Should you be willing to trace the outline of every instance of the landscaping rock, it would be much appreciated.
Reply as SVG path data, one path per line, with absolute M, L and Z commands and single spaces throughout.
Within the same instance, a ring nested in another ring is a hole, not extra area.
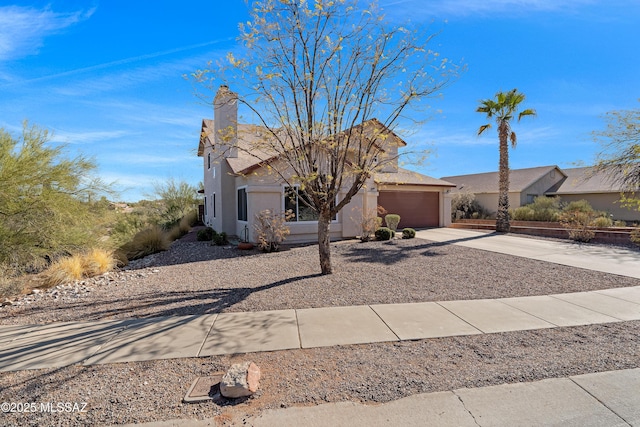
M 259 382 L 261 374 L 260 368 L 254 362 L 246 362 L 242 364 L 234 364 L 223 377 L 220 383 L 220 392 L 224 397 L 231 398 L 235 398 L 249 396 L 256 392 L 259 387 Z

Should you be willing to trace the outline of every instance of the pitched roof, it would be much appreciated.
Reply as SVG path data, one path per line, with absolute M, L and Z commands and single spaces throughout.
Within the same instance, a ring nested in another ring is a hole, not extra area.
M 266 128 L 260 126 L 249 124 L 237 124 L 237 144 L 238 148 L 237 157 L 233 158 L 225 158 L 233 172 L 238 174 L 275 157 L 278 153 L 267 149 L 267 144 L 262 143 L 268 135 Z M 198 151 L 198 156 L 202 156 L 204 152 L 204 148 L 205 144 L 214 145 L 214 120 L 204 119 Z
M 279 152 L 273 149 L 267 141 L 271 135 L 269 130 L 266 127 L 252 124 L 237 124 L 237 157 L 231 158 L 227 157 L 226 160 L 234 174 L 245 174 L 259 167 L 263 164 L 271 162 L 279 157 Z M 364 130 L 365 135 L 369 137 L 377 133 L 387 135 L 396 143 L 400 146 L 406 146 L 406 142 L 403 140 L 392 131 L 387 129 L 380 121 L 374 118 L 367 121 L 350 129 L 352 131 L 358 131 L 364 125 L 366 126 Z M 198 156 L 203 156 L 205 144 L 209 144 L 214 145 L 214 120 L 204 119 L 203 121 L 201 135 L 198 150 Z M 350 130 L 341 132 L 345 133 Z
M 579 168 L 572 168 L 562 169 L 566 176 L 564 180 L 553 187 L 546 192 L 547 195 L 579 194 L 596 193 L 619 193 L 621 190 L 620 185 L 615 182 L 610 176 L 603 172 L 596 172 L 593 167 L 583 167 Z
M 466 191 L 478 194 L 483 193 L 498 193 L 499 189 L 499 183 L 498 172 L 483 173 L 443 177 L 440 179 L 456 184 L 458 191 Z M 509 186 L 510 192 L 520 192 L 528 187 L 540 179 L 546 174 L 555 169 L 561 173 L 564 173 L 556 165 L 548 166 L 510 170 L 509 177 Z
M 374 173 L 374 182 L 378 184 L 397 185 L 411 185 L 456 187 L 456 184 L 439 179 L 431 177 L 412 171 L 402 168 L 398 168 L 398 172 L 382 173 Z

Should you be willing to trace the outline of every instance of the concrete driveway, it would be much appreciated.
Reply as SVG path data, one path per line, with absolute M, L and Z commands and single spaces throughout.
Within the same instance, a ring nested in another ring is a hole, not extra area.
M 481 250 L 489 251 L 575 267 L 631 277 L 640 278 L 640 251 L 613 246 L 589 244 L 583 244 L 571 241 L 560 241 L 520 237 L 514 235 L 480 231 L 446 228 L 419 230 L 415 237 L 445 244 L 453 244 Z

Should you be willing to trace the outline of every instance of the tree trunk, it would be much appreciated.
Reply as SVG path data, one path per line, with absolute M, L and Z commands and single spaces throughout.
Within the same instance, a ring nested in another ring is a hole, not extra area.
M 496 216 L 496 231 L 501 232 L 508 233 L 510 230 L 509 215 L 508 211 L 509 207 L 509 200 L 508 196 L 509 188 L 509 159 L 508 145 L 509 129 L 506 123 L 500 123 L 499 128 L 499 189 L 498 208 Z
M 328 210 L 324 210 L 320 212 L 318 223 L 318 233 L 319 255 L 321 273 L 324 275 L 332 274 L 330 247 L 330 234 L 331 212 Z

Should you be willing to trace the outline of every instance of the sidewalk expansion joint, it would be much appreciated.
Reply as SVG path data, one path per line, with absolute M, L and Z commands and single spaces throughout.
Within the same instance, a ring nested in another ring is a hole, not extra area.
M 208 329 L 207 334 L 205 335 L 203 340 L 199 348 L 197 353 L 197 357 L 202 357 L 200 355 L 204 346 L 212 331 L 215 324 L 218 319 L 220 313 L 217 313 Z
M 390 326 L 390 325 L 386 323 L 384 319 L 377 313 L 375 309 L 369 305 L 366 306 L 383 322 L 383 323 L 393 334 L 397 339 L 399 341 L 403 341 Z
M 608 410 L 619 418 L 620 418 L 622 422 L 623 422 L 630 427 L 633 425 L 628 421 L 621 415 L 616 412 L 615 410 L 610 407 L 604 402 L 597 397 L 588 390 L 575 381 L 570 377 L 566 377 L 570 380 L 582 390 L 592 397 L 602 405 Z

